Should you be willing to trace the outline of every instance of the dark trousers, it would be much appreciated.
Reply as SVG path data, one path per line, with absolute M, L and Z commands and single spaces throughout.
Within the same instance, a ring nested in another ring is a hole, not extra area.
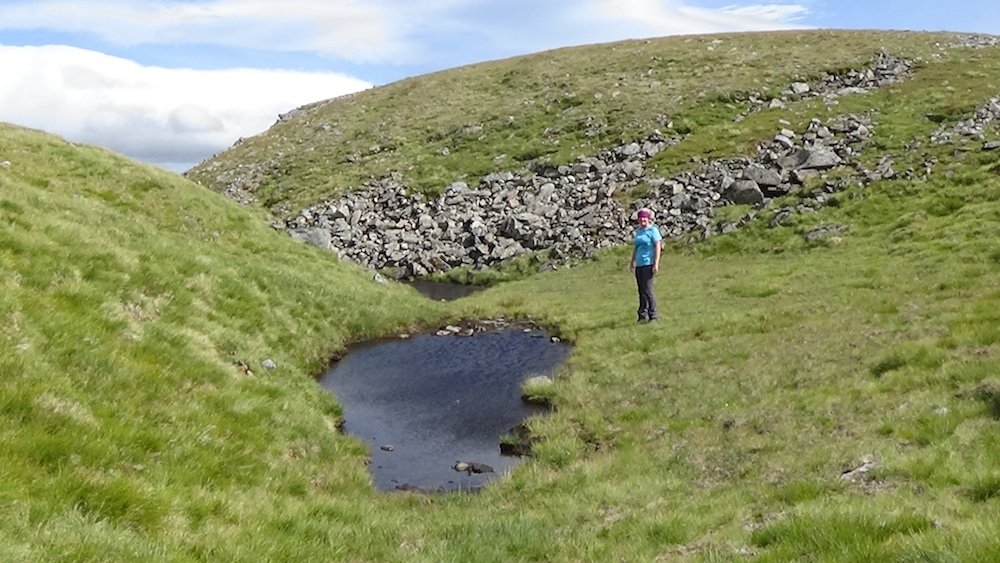
M 657 319 L 656 302 L 653 291 L 653 280 L 654 274 L 652 265 L 646 266 L 637 266 L 635 269 L 635 274 L 637 285 L 639 302 L 637 314 L 640 320 L 653 319 Z

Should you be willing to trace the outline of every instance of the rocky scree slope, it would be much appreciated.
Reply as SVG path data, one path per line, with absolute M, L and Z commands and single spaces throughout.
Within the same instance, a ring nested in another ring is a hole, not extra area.
M 361 189 L 311 206 L 275 225 L 302 241 L 335 251 L 343 258 L 372 268 L 393 270 L 399 277 L 422 276 L 459 267 L 486 269 L 532 252 L 542 257 L 543 270 L 592 254 L 596 249 L 626 243 L 633 214 L 638 207 L 651 207 L 665 236 L 676 237 L 691 234 L 704 237 L 738 228 L 757 216 L 753 210 L 734 222 L 714 223 L 714 208 L 737 203 L 761 209 L 775 198 L 798 191 L 800 198 L 796 205 L 776 210 L 771 225 L 783 224 L 792 214 L 814 211 L 829 202 L 829 195 L 850 185 L 915 174 L 914 170 L 894 171 L 891 156 L 883 156 L 871 171 L 860 164 L 857 157 L 869 144 L 878 119 L 875 111 L 861 114 L 843 114 L 825 123 L 817 118 L 798 132 L 783 126 L 768 142 L 759 143 L 755 154 L 716 159 L 703 163 L 698 169 L 667 177 L 655 176 L 646 164 L 663 150 L 683 140 L 683 135 L 655 130 L 642 138 L 563 165 L 535 163 L 530 168 L 485 174 L 475 186 L 455 181 L 434 199 L 409 189 L 396 174 L 367 182 Z M 763 91 L 737 97 L 746 108 L 733 119 L 739 122 L 754 112 L 814 97 L 834 105 L 838 97 L 862 94 L 907 80 L 917 62 L 880 52 L 866 68 L 829 73 L 812 82 L 793 81 L 776 96 Z M 996 116 L 996 102 L 990 101 L 957 126 L 936 132 L 931 140 L 941 142 L 982 133 L 980 128 Z M 959 36 L 952 47 L 988 47 L 997 45 L 996 37 Z M 804 234 L 809 239 L 827 236 L 843 229 L 836 226 Z M 247 194 L 236 188 L 225 193 L 247 202 Z M 640 199 L 628 196 L 641 186 L 646 192 Z M 929 174 L 935 163 L 926 162 L 922 173 Z

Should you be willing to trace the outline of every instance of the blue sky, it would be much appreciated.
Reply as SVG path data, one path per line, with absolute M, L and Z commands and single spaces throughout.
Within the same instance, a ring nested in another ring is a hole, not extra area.
M 0 0 L 0 120 L 56 133 L 72 141 L 95 144 L 178 172 L 250 135 L 264 131 L 281 113 L 303 104 L 442 69 L 565 46 L 681 34 L 811 28 L 941 30 L 1000 34 L 1000 3 L 996 0 L 806 0 L 782 2 L 725 0 L 512 0 L 503 3 L 477 0 L 139 0 Z

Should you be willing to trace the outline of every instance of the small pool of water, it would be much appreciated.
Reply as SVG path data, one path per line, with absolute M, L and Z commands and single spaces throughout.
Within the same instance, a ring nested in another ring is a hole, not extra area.
M 405 283 L 415 288 L 421 295 L 437 301 L 449 301 L 470 295 L 487 288 L 485 286 L 461 284 L 445 282 L 439 282 L 416 279 L 407 281 Z
M 334 393 L 344 408 L 345 430 L 368 444 L 371 454 L 370 467 L 377 489 L 388 490 L 411 487 L 432 491 L 474 490 L 511 469 L 522 458 L 500 455 L 499 438 L 530 415 L 546 412 L 544 408 L 524 403 L 520 398 L 521 382 L 533 375 L 550 375 L 567 357 L 571 348 L 565 344 L 553 341 L 539 329 L 506 328 L 467 335 L 452 334 L 445 336 L 423 334 L 404 339 L 382 341 L 355 347 L 320 378 L 321 385 Z M 492 473 L 471 473 L 454 470 L 457 461 L 483 463 L 495 469 Z

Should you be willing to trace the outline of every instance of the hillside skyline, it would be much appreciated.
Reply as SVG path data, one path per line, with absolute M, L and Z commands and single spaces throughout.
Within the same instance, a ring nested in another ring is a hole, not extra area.
M 283 7 L 279 15 L 268 2 L 223 0 L 132 3 L 127 7 L 104 0 L 43 1 L 0 1 L 0 59 L 13 77 L 0 86 L 0 120 L 53 132 L 72 141 L 97 145 L 179 173 L 244 137 L 266 130 L 281 113 L 299 106 L 434 71 L 563 47 L 638 38 L 709 33 L 817 28 L 935 30 L 1000 34 L 1000 7 L 982 0 L 952 3 L 889 1 L 874 7 L 855 1 L 833 3 L 819 0 L 784 3 L 643 0 L 534 3 L 515 1 L 500 10 L 483 1 L 457 0 L 411 3 L 386 0 L 372 3 L 299 1 Z

